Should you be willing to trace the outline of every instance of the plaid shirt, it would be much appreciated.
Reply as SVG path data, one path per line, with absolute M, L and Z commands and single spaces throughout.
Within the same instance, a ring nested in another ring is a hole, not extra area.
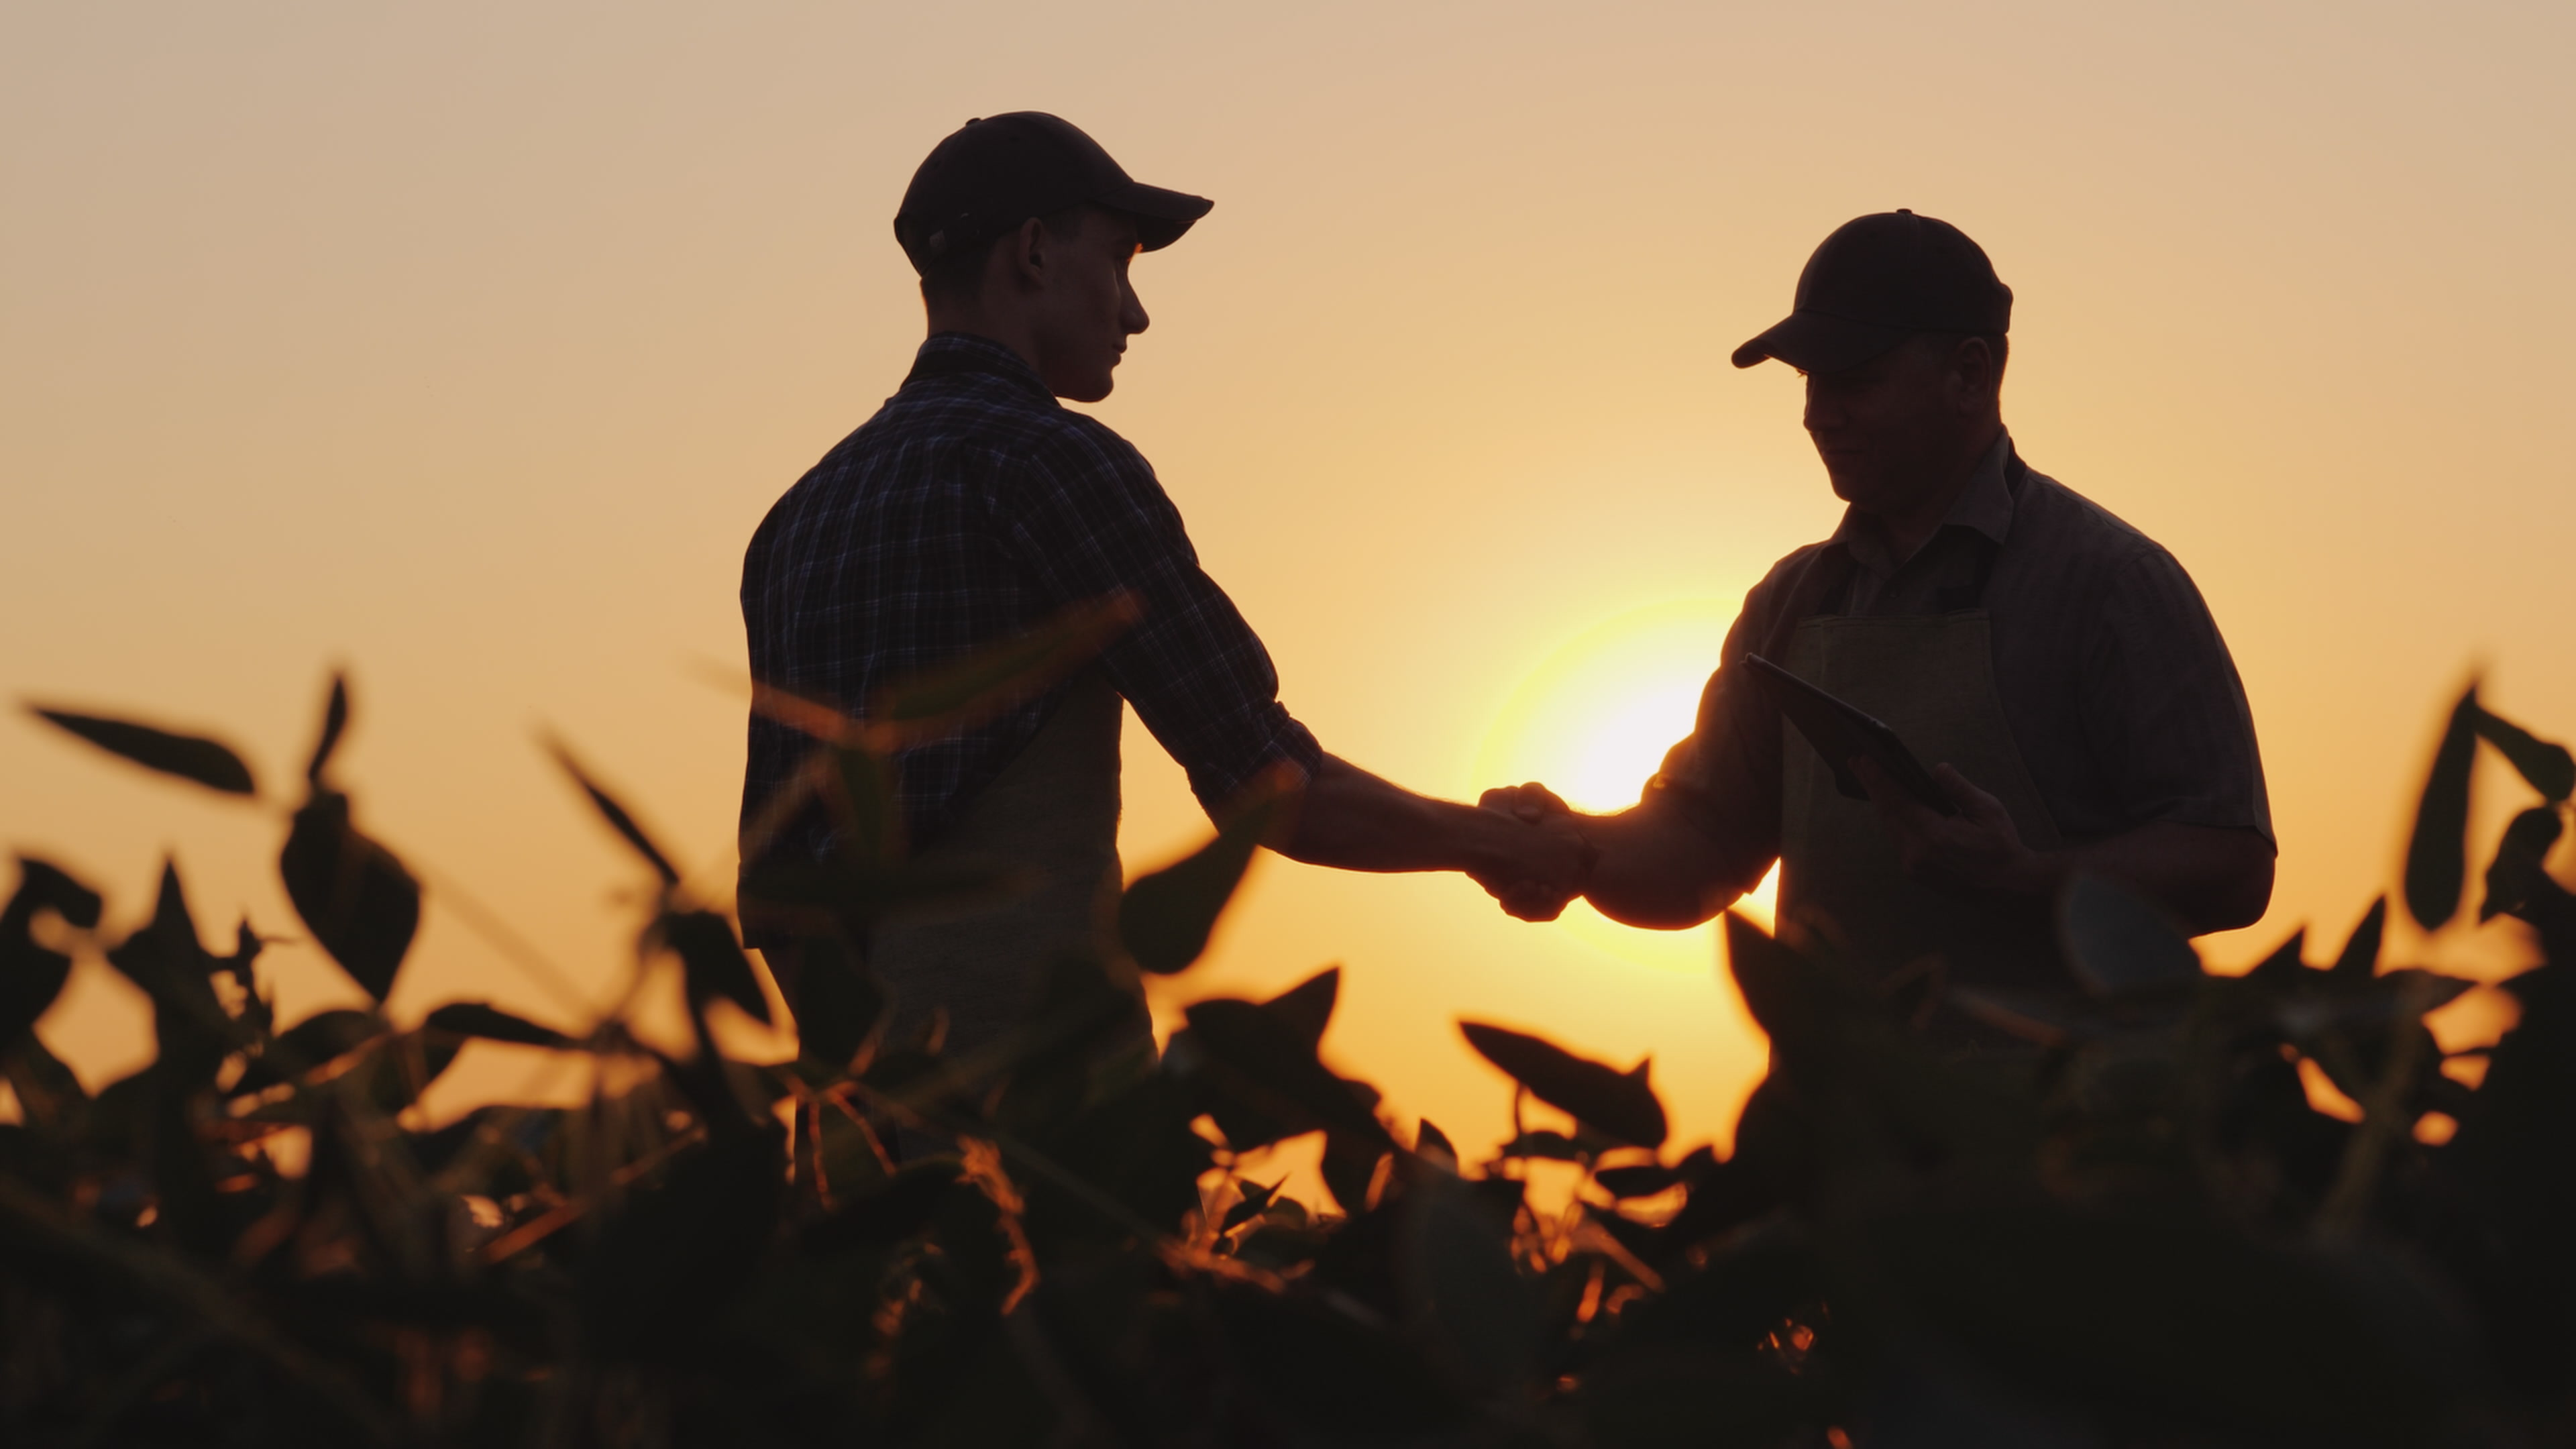
M 1278 760 L 1315 772 L 1322 747 L 1277 701 L 1277 673 L 1262 643 L 1197 560 L 1179 514 L 1139 452 L 1098 420 L 1061 407 L 1029 366 L 999 342 L 947 332 L 926 341 L 900 391 L 776 502 L 748 547 L 741 593 L 753 677 L 856 715 L 874 690 L 1034 625 L 1067 605 L 1126 588 L 1143 603 L 1143 618 L 1103 654 L 1107 679 L 1182 766 L 1202 803 L 1218 804 Z M 991 723 L 909 752 L 899 761 L 899 797 L 913 843 L 931 843 L 1038 732 L 1063 694 L 1063 685 Z M 746 824 L 814 747 L 804 736 L 755 714 L 751 719 L 743 811 Z M 819 854 L 829 830 L 820 810 L 809 810 L 779 845 Z

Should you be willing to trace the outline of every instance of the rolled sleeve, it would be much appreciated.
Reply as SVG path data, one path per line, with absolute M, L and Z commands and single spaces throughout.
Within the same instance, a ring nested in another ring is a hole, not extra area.
M 1197 798 L 1212 810 L 1279 763 L 1310 779 L 1321 766 L 1323 747 L 1279 702 L 1277 671 L 1264 646 L 1224 591 L 1201 568 L 1180 516 L 1141 454 L 1101 426 L 1071 432 L 1041 460 L 1030 495 L 1009 519 L 1010 536 L 1053 607 L 1125 590 L 1141 601 L 1143 617 L 1102 656 L 1109 682 L 1133 705 L 1146 727 L 1185 770 Z
M 2106 770 L 2121 814 L 2135 823 L 2166 822 L 2218 828 L 2251 829 L 2275 839 L 2249 702 L 2227 647 L 2203 598 L 2181 565 L 2163 548 L 2148 544 L 2123 561 L 2102 601 L 2099 627 L 2084 663 L 2087 731 Z
M 1719 666 L 1703 689 L 1693 733 L 1672 747 L 1644 789 L 1639 808 L 1681 819 L 1735 860 L 1745 888 L 1756 882 L 1779 853 L 1782 787 L 1780 718 L 1758 691 L 1740 661 L 1767 637 L 1779 612 L 1780 570 L 1749 594 L 1722 647 Z

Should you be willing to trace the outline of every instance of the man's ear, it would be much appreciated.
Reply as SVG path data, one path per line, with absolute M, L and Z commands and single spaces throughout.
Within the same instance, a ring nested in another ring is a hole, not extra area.
M 1045 287 L 1052 258 L 1049 239 L 1042 219 L 1030 218 L 1005 237 L 1001 246 L 1013 284 L 1017 289 L 1036 290 Z
M 2000 375 L 1999 360 L 1985 337 L 1970 336 L 1957 343 L 1948 361 L 1949 379 L 1962 412 L 1980 413 L 1993 404 L 1999 391 Z

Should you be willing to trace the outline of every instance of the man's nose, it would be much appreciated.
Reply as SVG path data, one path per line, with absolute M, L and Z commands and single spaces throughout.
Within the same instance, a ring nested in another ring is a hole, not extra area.
M 1125 332 L 1131 335 L 1143 333 L 1150 324 L 1150 318 L 1133 289 L 1129 288 L 1125 293 L 1122 310 L 1121 324 Z
M 1835 404 L 1828 390 L 1818 388 L 1811 378 L 1805 391 L 1803 424 L 1811 434 L 1834 428 L 1843 421 L 1843 410 Z

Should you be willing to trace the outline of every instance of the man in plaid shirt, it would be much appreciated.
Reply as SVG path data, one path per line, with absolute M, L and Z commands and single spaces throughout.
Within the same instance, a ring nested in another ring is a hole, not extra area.
M 930 333 L 900 391 L 781 498 L 756 533 L 746 556 L 742 600 L 755 679 L 857 714 L 877 689 L 1020 631 L 1072 605 L 1124 591 L 1142 611 L 1091 670 L 991 722 L 904 755 L 897 794 L 914 850 L 1012 860 L 1042 883 L 997 913 L 887 929 L 873 944 L 874 964 L 897 991 L 898 1030 L 944 1013 L 950 1049 L 966 1049 L 1009 1025 L 1033 966 L 1094 932 L 1115 886 L 1119 697 L 1186 769 L 1195 794 L 1213 811 L 1268 771 L 1283 770 L 1304 785 L 1296 830 L 1284 852 L 1302 861 L 1368 871 L 1462 870 L 1488 881 L 1573 885 L 1590 854 L 1574 832 L 1412 794 L 1329 755 L 1277 700 L 1277 674 L 1260 640 L 1197 560 L 1178 513 L 1140 452 L 1102 423 L 1058 404 L 1103 399 L 1128 338 L 1148 325 L 1127 273 L 1133 256 L 1174 242 L 1213 203 L 1135 182 L 1088 136 L 1055 116 L 1024 112 L 974 121 L 939 144 L 917 173 L 896 219 L 897 238 L 921 275 Z M 751 720 L 743 815 L 748 828 L 813 746 L 757 712 Z M 827 847 L 828 820 L 809 810 L 766 848 L 811 858 Z

